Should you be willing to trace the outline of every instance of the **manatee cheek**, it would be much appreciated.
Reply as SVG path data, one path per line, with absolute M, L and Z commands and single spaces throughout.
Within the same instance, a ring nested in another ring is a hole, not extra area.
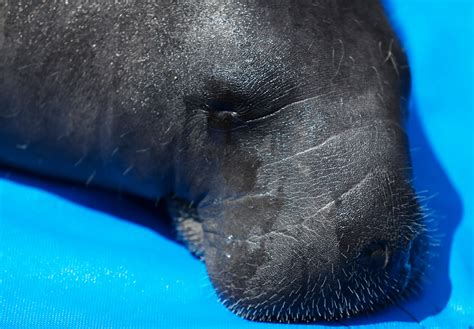
M 257 183 L 257 171 L 261 164 L 259 160 L 255 157 L 244 151 L 236 149 L 231 151 L 233 152 L 232 156 L 224 155 L 222 160 L 222 164 L 218 171 L 221 173 L 222 185 L 225 186 L 231 187 L 233 194 L 251 194 Z

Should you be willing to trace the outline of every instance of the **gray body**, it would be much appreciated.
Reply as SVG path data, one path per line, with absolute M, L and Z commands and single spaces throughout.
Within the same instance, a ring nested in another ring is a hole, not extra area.
M 424 248 L 423 223 L 410 181 L 410 164 L 403 124 L 402 80 L 409 77 L 403 53 L 377 1 L 257 1 L 165 1 L 92 4 L 12 1 L 0 9 L 0 163 L 79 183 L 123 191 L 151 200 L 166 198 L 181 238 L 206 264 L 211 280 L 223 303 L 242 317 L 265 321 L 307 321 L 342 318 L 382 307 L 406 295 L 420 273 Z

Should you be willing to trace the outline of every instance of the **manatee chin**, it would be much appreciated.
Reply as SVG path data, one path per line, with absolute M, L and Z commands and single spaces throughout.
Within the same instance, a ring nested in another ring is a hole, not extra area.
M 382 183 L 382 178 L 374 175 L 364 184 L 331 203 L 314 207 L 313 215 L 303 218 L 297 211 L 288 214 L 298 219 L 292 224 L 279 226 L 270 224 L 280 222 L 269 206 L 279 204 L 288 207 L 295 200 L 269 196 L 256 195 L 216 201 L 198 210 L 206 217 L 203 222 L 205 263 L 210 277 L 221 301 L 227 308 L 238 315 L 251 320 L 277 322 L 307 322 L 344 319 L 362 313 L 368 313 L 385 307 L 401 300 L 414 289 L 424 269 L 423 256 L 426 252 L 426 238 L 418 205 L 410 188 L 405 185 L 406 190 L 401 190 L 397 182 L 388 178 Z M 353 199 L 362 196 L 364 200 L 357 202 Z M 395 195 L 390 189 L 399 190 Z M 393 207 L 394 202 L 398 203 L 399 207 Z

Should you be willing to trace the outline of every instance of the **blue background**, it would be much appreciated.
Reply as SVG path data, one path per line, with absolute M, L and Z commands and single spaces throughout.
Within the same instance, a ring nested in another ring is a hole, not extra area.
M 186 328 L 229 327 L 276 327 L 280 325 L 253 323 L 234 316 L 218 303 L 203 266 L 181 246 L 157 233 L 153 214 L 134 203 L 121 200 L 103 193 L 51 182 L 0 169 L 0 328 L 49 328 L 130 327 L 143 328 L 166 327 Z M 474 325 L 473 248 L 474 203 L 473 194 L 474 177 L 473 170 L 473 82 L 474 6 L 472 1 L 434 0 L 390 0 L 385 3 L 391 19 L 406 47 L 411 64 L 413 79 L 413 92 L 408 127 L 415 179 L 414 183 L 435 221 L 436 229 L 434 234 L 442 243 L 436 250 L 423 293 L 398 306 L 378 314 L 343 323 L 354 328 L 467 328 Z

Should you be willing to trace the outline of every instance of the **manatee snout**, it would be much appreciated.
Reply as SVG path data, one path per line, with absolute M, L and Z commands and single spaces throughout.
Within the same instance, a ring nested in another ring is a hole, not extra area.
M 257 321 L 300 322 L 345 318 L 381 308 L 403 297 L 411 289 L 422 270 L 421 251 L 424 231 L 419 206 L 409 178 L 405 145 L 400 129 L 390 129 L 392 123 L 374 122 L 366 128 L 355 129 L 344 139 L 333 138 L 337 133 L 306 151 L 278 160 L 262 161 L 256 175 L 254 190 L 248 193 L 224 198 L 207 197 L 199 204 L 198 213 L 202 217 L 206 267 L 221 300 L 230 310 L 243 317 Z M 362 146 L 357 149 L 353 147 L 358 139 L 362 139 Z

